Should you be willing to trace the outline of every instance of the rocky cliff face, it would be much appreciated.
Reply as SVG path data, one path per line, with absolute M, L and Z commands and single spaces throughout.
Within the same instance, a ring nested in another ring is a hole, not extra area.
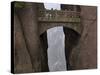
M 82 25 L 84 28 L 82 33 L 81 36 L 79 43 L 73 50 L 70 61 L 72 61 L 69 63 L 71 63 L 74 69 L 92 69 L 97 67 L 97 7 L 87 6 L 81 6 L 81 17 Z
M 14 18 L 14 39 L 15 43 L 14 48 L 15 46 L 14 51 L 14 72 L 17 73 L 30 72 L 32 72 L 32 66 L 30 61 L 30 57 L 28 53 L 25 40 L 22 30 L 20 22 L 17 15 L 15 13 Z
M 15 43 L 15 51 L 20 54 L 14 56 L 18 56 L 18 59 L 21 59 L 19 62 L 22 62 L 20 63 L 24 65 L 23 66 L 25 67 L 19 66 L 18 67 L 18 69 L 14 71 L 17 73 L 20 72 L 28 72 L 32 71 L 33 72 L 37 72 L 41 71 L 41 56 L 40 52 L 41 54 L 40 43 L 40 39 L 38 33 L 38 29 L 37 14 L 37 5 L 34 3 L 25 3 L 26 7 L 22 8 L 16 9 L 16 12 L 15 12 L 17 15 L 19 22 L 20 20 L 20 27 L 18 27 L 17 26 L 19 26 L 18 22 L 17 24 L 17 19 L 14 20 L 15 26 L 16 27 L 17 27 L 17 28 L 14 29 L 16 33 L 16 35 L 19 35 L 17 36 L 16 37 L 17 42 L 16 40 Z M 26 48 L 27 52 L 27 54 L 26 55 L 24 52 L 24 51 Z M 29 60 L 30 59 L 30 60 L 31 61 L 26 64 L 23 63 L 25 63 Z M 20 28 L 20 32 L 18 33 L 17 29 L 18 31 Z M 30 55 L 30 57 L 29 59 L 27 55 L 28 53 L 29 57 Z M 17 63 L 17 65 L 21 65 L 19 63 Z M 23 47 L 21 48 L 22 50 L 21 52 L 20 47 Z M 22 60 L 25 58 L 25 61 Z M 23 58 L 22 57 L 22 55 L 24 55 Z M 15 62 L 17 62 L 16 60 L 15 58 Z M 24 44 L 23 42 L 24 40 Z M 16 69 L 16 66 L 15 67 Z M 29 67 L 30 66 L 32 67 Z

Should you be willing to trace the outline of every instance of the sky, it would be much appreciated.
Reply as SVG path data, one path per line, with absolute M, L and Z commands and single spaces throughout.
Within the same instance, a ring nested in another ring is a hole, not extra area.
M 44 3 L 45 8 L 47 9 L 51 9 L 51 8 L 55 9 L 60 10 L 60 4 L 52 3 Z

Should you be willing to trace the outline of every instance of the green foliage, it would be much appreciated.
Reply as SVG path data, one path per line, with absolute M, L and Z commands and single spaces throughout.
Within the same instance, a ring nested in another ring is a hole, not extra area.
M 25 6 L 25 2 L 15 2 L 15 3 L 14 7 L 17 8 L 24 8 Z

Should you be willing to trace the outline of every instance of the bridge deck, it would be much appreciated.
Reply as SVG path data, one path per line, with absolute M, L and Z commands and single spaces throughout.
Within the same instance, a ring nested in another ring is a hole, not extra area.
M 80 22 L 80 13 L 75 11 L 71 11 L 57 10 L 41 10 L 43 11 L 39 11 L 39 15 L 38 20 L 40 22 Z

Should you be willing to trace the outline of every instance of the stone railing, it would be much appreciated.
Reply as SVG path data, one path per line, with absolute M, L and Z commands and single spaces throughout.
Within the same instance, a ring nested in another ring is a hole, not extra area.
M 62 10 L 46 10 L 42 11 L 39 11 L 39 16 L 38 20 L 42 22 L 80 22 L 80 13 L 75 11 L 68 11 L 64 10 L 66 11 Z

